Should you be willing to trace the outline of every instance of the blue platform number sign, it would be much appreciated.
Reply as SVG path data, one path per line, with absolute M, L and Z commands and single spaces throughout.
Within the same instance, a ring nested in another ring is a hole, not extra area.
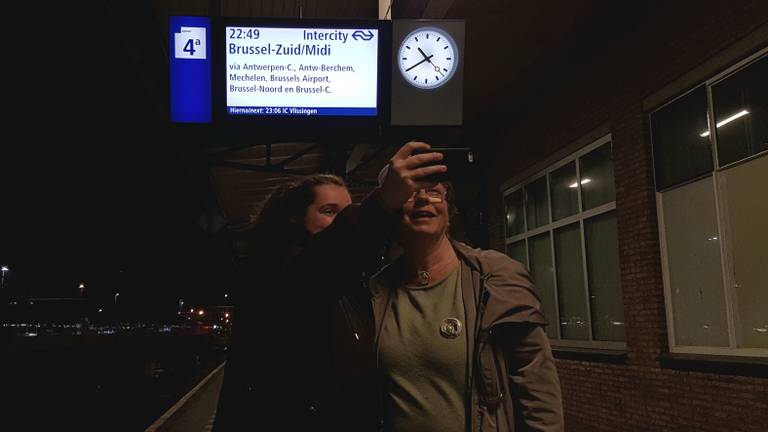
M 175 34 L 175 57 L 178 59 L 206 59 L 206 29 L 197 27 L 181 27 L 179 32 Z
M 170 20 L 170 42 L 172 46 L 170 60 L 171 86 L 171 121 L 186 123 L 207 123 L 212 121 L 211 66 L 208 50 L 211 26 L 210 18 L 202 17 L 172 16 Z

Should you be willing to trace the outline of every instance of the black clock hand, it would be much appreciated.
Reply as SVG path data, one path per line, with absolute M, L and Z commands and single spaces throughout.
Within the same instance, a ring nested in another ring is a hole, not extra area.
M 436 65 L 430 60 L 434 55 L 427 56 L 420 47 L 417 47 L 418 50 L 425 58 L 422 62 L 426 60 L 427 61 L 434 67 L 435 71 L 439 73 L 443 76 L 444 76 L 439 67 L 439 66 Z
M 425 62 L 425 61 L 429 61 L 431 63 L 430 59 L 435 55 L 430 55 L 432 56 L 426 57 L 422 60 L 408 68 L 406 71 L 407 72 L 411 70 L 417 66 Z

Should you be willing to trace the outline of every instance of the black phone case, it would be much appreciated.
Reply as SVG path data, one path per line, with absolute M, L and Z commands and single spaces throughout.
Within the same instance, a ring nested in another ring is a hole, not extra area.
M 472 148 L 430 148 L 432 149 L 415 151 L 413 155 L 426 153 L 437 152 L 442 153 L 444 157 L 441 161 L 433 162 L 424 165 L 424 166 L 441 165 L 446 165 L 449 170 L 446 172 L 432 175 L 421 178 L 420 181 L 433 182 L 440 182 L 449 181 L 454 182 L 471 178 L 476 165 L 476 158 Z

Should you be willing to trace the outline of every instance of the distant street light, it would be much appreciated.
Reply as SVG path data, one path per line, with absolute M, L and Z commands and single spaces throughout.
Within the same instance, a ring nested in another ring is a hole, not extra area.
M 2 266 L 0 269 L 2 273 L 2 278 L 0 284 L 0 290 L 4 291 L 4 285 L 5 273 L 10 270 L 9 269 L 7 266 Z
M 120 293 L 116 293 L 114 296 L 114 302 L 116 306 L 118 295 L 119 297 Z
M 83 297 L 84 295 L 85 287 L 84 283 L 81 282 L 79 285 L 80 292 L 80 296 Z

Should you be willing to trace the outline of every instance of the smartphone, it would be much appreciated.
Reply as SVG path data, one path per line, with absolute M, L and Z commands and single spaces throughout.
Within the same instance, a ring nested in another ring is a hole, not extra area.
M 465 147 L 447 148 L 434 147 L 430 149 L 413 151 L 412 155 L 436 152 L 443 154 L 443 159 L 439 161 L 428 163 L 423 166 L 440 165 L 447 165 L 447 172 L 432 175 L 421 178 L 419 181 L 434 182 L 467 180 L 474 177 L 476 165 L 476 157 L 473 149 Z

